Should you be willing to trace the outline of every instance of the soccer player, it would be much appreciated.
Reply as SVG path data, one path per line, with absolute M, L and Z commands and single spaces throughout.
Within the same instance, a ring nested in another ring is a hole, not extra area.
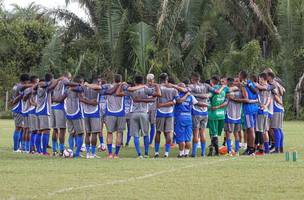
M 35 151 L 35 145 L 36 137 L 38 130 L 38 121 L 37 116 L 35 111 L 36 109 L 36 105 L 35 100 L 37 96 L 36 97 L 36 93 L 33 87 L 39 83 L 39 78 L 36 76 L 31 76 L 31 83 L 35 85 L 34 86 L 30 88 L 30 90 L 26 92 L 31 92 L 29 93 L 27 98 L 28 98 L 31 108 L 29 109 L 28 116 L 29 123 L 30 139 L 30 152 L 33 154 Z
M 23 96 L 23 90 L 28 87 L 30 87 L 33 85 L 28 85 L 30 80 L 30 78 L 28 74 L 22 74 L 20 77 L 20 82 L 14 85 L 13 89 L 12 90 L 12 98 L 10 102 L 10 105 L 12 105 L 12 111 L 15 124 L 15 128 L 13 136 L 13 148 L 14 152 L 21 152 L 19 149 L 19 145 L 21 137 L 20 137 L 22 132 L 23 124 L 23 117 L 21 111 L 22 113 L 22 105 L 21 101 Z
M 23 136 L 24 146 L 23 144 L 24 150 L 27 154 L 28 153 L 30 152 L 33 146 L 33 142 L 35 138 L 35 132 L 33 134 L 32 131 L 38 131 L 35 123 L 32 124 L 31 121 L 33 117 L 33 114 L 35 117 L 35 105 L 34 107 L 31 103 L 31 97 L 33 88 L 31 87 L 30 87 L 24 90 L 24 94 L 22 100 L 22 111 L 24 122 Z M 31 76 L 30 79 L 31 82 L 30 83 L 34 85 L 38 83 L 39 80 L 37 76 Z M 31 139 L 31 144 L 30 141 L 30 137 Z
M 38 118 L 38 128 L 39 132 L 36 139 L 36 143 L 39 147 L 41 144 L 41 136 L 42 138 L 42 154 L 46 156 L 50 155 L 47 151 L 48 141 L 49 143 L 49 137 L 51 125 L 50 117 L 51 101 L 51 93 L 58 83 L 60 79 L 54 80 L 52 74 L 46 74 L 45 77 L 44 81 L 41 81 L 38 83 L 36 103 L 37 104 L 36 109 L 36 114 Z M 38 149 L 38 153 L 40 153 L 39 148 Z
M 228 87 L 226 86 L 227 82 L 226 78 L 222 78 L 221 81 L 218 76 L 213 76 L 211 80 L 212 85 L 215 90 L 220 90 L 219 94 L 213 93 L 212 94 L 210 98 L 210 108 L 208 111 L 208 122 L 209 132 L 211 139 L 211 144 L 209 148 L 209 151 L 208 156 L 219 155 L 218 148 L 219 150 L 218 141 L 218 136 L 221 136 L 222 131 L 224 127 L 225 111 L 227 104 L 226 95 L 229 91 Z
M 153 97 L 161 96 L 160 88 L 157 84 L 153 84 L 154 88 L 149 88 L 144 85 L 144 78 L 141 76 L 135 76 L 135 86 L 127 88 L 127 92 L 123 90 L 123 84 L 121 84 L 117 90 L 116 96 L 122 96 L 129 95 L 132 99 L 131 103 L 130 116 L 130 132 L 134 139 L 134 143 L 137 154 L 139 158 L 142 158 L 142 155 L 140 147 L 140 142 L 139 138 L 143 136 L 144 138 L 144 157 L 148 159 L 149 153 L 149 122 L 148 107 L 148 103 L 154 102 L 156 100 Z
M 255 130 L 258 107 L 257 104 L 253 103 L 243 103 L 243 108 L 245 120 L 245 125 L 247 137 L 247 148 L 244 153 L 244 155 L 255 155 Z M 248 75 L 246 71 L 241 71 L 239 74 L 239 78 L 241 82 L 241 87 L 242 95 L 244 99 L 253 100 L 257 100 L 257 93 L 252 89 L 256 89 L 256 86 L 248 79 Z
M 150 130 L 150 139 L 149 144 L 152 145 L 154 138 L 155 132 L 156 116 L 156 102 L 152 102 L 148 104 L 149 108 L 149 114 Z M 147 80 L 147 86 L 153 88 L 154 86 L 154 82 L 155 82 L 154 78 L 154 74 L 148 74 L 146 78 Z
M 100 121 L 101 129 L 99 133 L 99 141 L 100 143 L 98 147 L 98 151 L 105 151 L 106 149 L 106 145 L 104 143 L 103 130 L 105 122 L 105 118 L 106 104 L 106 97 L 108 96 L 100 94 L 99 97 L 100 97 L 99 101 L 100 111 Z M 98 81 L 99 85 L 102 86 L 102 85 L 106 85 L 106 81 L 103 79 L 99 78 Z
M 181 92 L 179 93 L 179 97 L 176 101 L 176 104 L 174 109 L 175 115 L 175 125 L 174 129 L 176 136 L 176 141 L 179 147 L 179 151 L 178 158 L 187 157 L 189 156 L 190 148 L 191 148 L 192 130 L 192 110 L 193 106 L 207 107 L 208 105 L 206 103 L 202 103 L 198 102 L 194 96 L 189 92 Z M 179 87 L 186 88 L 186 85 L 183 83 L 178 84 Z
M 130 139 L 131 141 L 130 125 L 130 112 L 132 100 L 130 96 L 125 96 L 125 107 L 126 117 L 127 133 L 126 141 L 125 146 L 128 147 L 129 145 Z
M 175 102 L 178 97 L 178 93 L 177 86 L 168 83 L 168 76 L 166 73 L 162 73 L 159 77 L 160 81 L 160 85 L 161 95 L 162 96 L 157 99 L 157 109 L 156 120 L 157 132 L 155 138 L 155 158 L 158 158 L 159 156 L 160 140 L 160 136 L 162 132 L 164 133 L 166 141 L 165 148 L 165 152 L 164 157 L 168 157 L 169 156 L 171 141 L 171 134 L 173 133 L 174 117 L 173 119 L 174 113 L 174 106 Z M 186 92 L 185 88 L 183 91 Z
M 86 150 L 86 157 L 87 159 L 96 157 L 96 151 L 97 137 L 100 133 L 101 122 L 100 117 L 99 96 L 99 92 L 90 88 L 84 85 L 83 90 L 83 96 L 81 96 L 80 100 L 83 104 L 84 119 L 85 125 L 86 134 L 85 138 Z M 98 80 L 94 78 L 93 83 L 94 84 L 98 84 Z M 90 153 L 91 150 L 91 155 Z

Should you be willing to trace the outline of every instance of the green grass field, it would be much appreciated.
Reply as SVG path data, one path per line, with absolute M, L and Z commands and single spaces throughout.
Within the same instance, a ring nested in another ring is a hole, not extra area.
M 304 127 L 304 122 L 286 122 L 285 129 L 285 149 L 290 151 L 296 149 L 298 153 L 298 162 L 285 162 L 283 154 L 255 157 L 233 157 L 221 156 L 216 158 L 176 159 L 177 149 L 173 150 L 169 159 L 146 159 L 140 160 L 135 158 L 135 152 L 132 147 L 121 150 L 121 160 L 105 160 L 105 153 L 100 154 L 101 159 L 65 159 L 13 153 L 11 149 L 13 122 L 9 120 L 0 120 L 0 199 L 132 199 L 263 199 L 304 199 L 304 172 L 303 149 L 304 139 L 303 135 Z

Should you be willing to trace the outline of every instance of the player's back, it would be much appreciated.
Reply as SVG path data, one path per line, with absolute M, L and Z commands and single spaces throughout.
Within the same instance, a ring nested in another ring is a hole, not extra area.
M 178 96 L 178 91 L 176 89 L 164 86 L 165 85 L 161 85 L 160 87 L 161 93 L 161 97 L 158 97 L 157 101 L 160 103 L 166 103 L 175 100 Z M 173 106 L 168 106 L 170 107 L 162 107 L 158 109 L 161 112 L 173 112 Z
M 106 99 L 106 103 L 108 115 L 110 113 L 114 113 L 119 112 L 124 110 L 124 97 L 118 96 L 115 94 L 111 94 L 113 95 L 108 95 Z M 108 88 L 112 88 L 117 86 L 117 84 L 113 84 L 108 86 L 110 87 Z
M 79 92 L 75 91 L 71 89 L 67 89 L 66 92 L 67 98 L 66 96 L 65 103 L 65 110 L 67 115 L 72 115 L 77 114 L 80 110 L 80 109 Z
M 99 100 L 99 92 L 97 91 L 87 87 L 83 87 L 84 96 L 88 99 L 91 100 L 96 100 L 97 104 Z M 84 103 L 83 104 L 83 108 L 85 113 L 91 113 L 96 112 L 99 108 L 99 106 L 97 105 L 92 105 Z
M 147 98 L 153 94 L 154 89 L 153 88 L 149 88 L 146 87 L 139 89 L 129 94 L 131 95 L 132 100 L 133 98 L 131 107 L 130 112 L 135 113 L 135 112 L 138 113 L 142 112 L 143 113 L 147 113 L 148 111 L 148 103 L 142 102 L 134 102 L 133 100 L 136 98 L 143 99 Z
M 227 118 L 233 120 L 241 120 L 242 112 L 242 103 L 237 102 L 232 100 L 228 100 L 227 108 L 226 110 Z M 232 96 L 237 99 L 241 99 L 242 98 L 242 94 L 240 90 L 235 90 L 237 91 L 230 92 L 229 95 Z

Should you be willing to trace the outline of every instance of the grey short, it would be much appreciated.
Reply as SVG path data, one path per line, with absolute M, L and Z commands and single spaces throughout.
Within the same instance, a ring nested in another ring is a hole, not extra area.
M 108 116 L 106 116 L 106 125 L 107 131 L 111 133 L 116 132 L 123 132 L 125 129 L 126 122 L 126 118 L 124 117 Z
M 158 132 L 172 132 L 173 130 L 174 125 L 174 121 L 173 117 L 169 117 L 167 118 L 156 118 L 156 127 Z
M 39 115 L 37 116 L 38 120 L 38 130 L 46 130 L 51 128 L 51 121 L 50 116 L 46 115 Z
M 279 129 L 283 128 L 284 112 L 274 112 L 274 113 L 271 120 L 271 128 L 281 128 Z
M 131 113 L 130 118 L 130 132 L 131 136 L 138 136 L 136 137 L 147 136 L 149 133 L 149 117 L 148 113 Z
M 105 116 L 105 112 L 102 108 L 100 111 L 100 117 L 101 121 L 105 122 L 106 114 Z
M 37 115 L 33 114 L 29 114 L 29 125 L 30 131 L 37 131 L 38 129 L 38 120 Z
M 84 120 L 85 125 L 85 129 L 87 133 L 97 133 L 101 132 L 101 120 L 98 118 L 89 118 L 85 117 Z
M 233 133 L 239 133 L 237 132 L 241 131 L 242 126 L 241 124 L 225 123 L 224 127 L 224 131 L 226 132 Z
M 63 129 L 67 128 L 66 127 L 66 119 L 64 110 L 52 109 L 51 112 L 51 122 L 52 128 Z
M 206 129 L 207 127 L 208 120 L 208 116 L 207 116 L 196 115 L 192 116 L 192 123 L 193 129 Z
M 29 128 L 30 127 L 29 116 L 23 116 L 23 127 L 25 128 Z
M 127 119 L 131 119 L 130 118 L 131 113 L 126 113 L 125 117 L 127 121 Z
M 269 130 L 269 120 L 267 115 L 257 115 L 256 128 L 255 126 L 256 130 L 255 128 L 256 131 L 264 133 Z
M 71 135 L 71 133 L 79 134 L 83 134 L 84 132 L 84 124 L 83 119 L 81 119 L 69 120 L 68 118 L 67 123 L 68 131 Z
M 23 118 L 22 114 L 18 113 L 13 113 L 13 118 L 15 123 L 15 127 L 23 127 Z
M 148 112 L 149 116 L 149 120 L 150 124 L 156 124 L 156 110 L 151 110 Z

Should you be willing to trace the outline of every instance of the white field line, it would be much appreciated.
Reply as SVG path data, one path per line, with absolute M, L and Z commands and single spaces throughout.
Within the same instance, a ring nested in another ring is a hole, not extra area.
M 177 168 L 172 168 L 168 170 L 165 170 L 153 173 L 142 175 L 143 176 L 132 177 L 125 179 L 116 180 L 103 183 L 99 183 L 87 185 L 73 187 L 69 187 L 58 190 L 51 192 L 48 193 L 48 196 L 54 196 L 54 195 L 68 192 L 76 190 L 79 190 L 89 188 L 93 188 L 99 186 L 111 185 L 122 184 L 135 181 L 138 180 L 143 180 L 149 178 L 155 177 L 160 175 L 174 172 L 185 169 L 189 168 L 196 167 L 203 164 L 211 164 L 226 161 L 231 159 L 226 158 L 224 159 L 217 160 L 206 162 L 208 161 L 204 161 L 199 164 L 195 165 L 188 165 L 183 167 Z M 36 196 L 32 198 L 39 198 Z

